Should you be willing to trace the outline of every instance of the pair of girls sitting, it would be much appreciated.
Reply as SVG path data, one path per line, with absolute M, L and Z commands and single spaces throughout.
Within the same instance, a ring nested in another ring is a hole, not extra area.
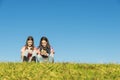
M 47 37 L 42 37 L 40 41 L 40 43 L 37 49 L 34 45 L 34 40 L 32 36 L 29 36 L 26 41 L 26 45 L 23 47 L 22 46 L 21 53 L 21 57 L 23 62 L 32 62 L 30 61 L 39 62 L 54 62 L 54 50 L 50 45 L 48 40 Z

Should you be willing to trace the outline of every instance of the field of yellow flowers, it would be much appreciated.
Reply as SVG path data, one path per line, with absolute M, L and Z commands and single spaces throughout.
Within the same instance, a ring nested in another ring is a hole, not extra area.
M 13 63 L 7 62 L 9 63 L 0 63 L 0 80 L 120 80 L 120 64 L 88 64 L 72 63 Z

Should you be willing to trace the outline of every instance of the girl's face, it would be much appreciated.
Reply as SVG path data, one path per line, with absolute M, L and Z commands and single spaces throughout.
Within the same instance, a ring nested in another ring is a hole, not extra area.
M 28 40 L 28 42 L 27 42 L 29 47 L 31 47 L 33 43 L 33 41 L 32 40 Z
M 45 47 L 47 46 L 47 42 L 44 40 L 42 40 L 42 46 Z

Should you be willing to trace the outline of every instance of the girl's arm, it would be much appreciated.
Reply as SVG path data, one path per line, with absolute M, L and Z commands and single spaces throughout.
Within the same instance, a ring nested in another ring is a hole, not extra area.
M 51 46 L 51 54 L 55 54 L 55 52 L 53 48 Z
M 36 49 L 37 54 L 40 55 L 41 54 L 39 49 L 40 48 Z
M 22 47 L 21 52 L 21 58 L 23 62 L 23 59 L 25 51 L 25 47 L 26 46 Z
M 50 56 L 54 57 L 55 52 L 53 48 L 51 46 L 51 50 L 50 53 L 51 51 Z

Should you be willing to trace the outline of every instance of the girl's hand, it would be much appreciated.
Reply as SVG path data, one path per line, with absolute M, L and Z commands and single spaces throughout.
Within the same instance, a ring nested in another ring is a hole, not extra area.
M 41 50 L 41 55 L 46 55 L 47 53 L 45 50 Z
M 48 56 L 50 54 L 46 53 L 45 56 Z
M 46 53 L 41 53 L 41 55 L 48 56 L 50 54 Z
M 43 55 L 45 54 L 41 53 L 39 54 Z

